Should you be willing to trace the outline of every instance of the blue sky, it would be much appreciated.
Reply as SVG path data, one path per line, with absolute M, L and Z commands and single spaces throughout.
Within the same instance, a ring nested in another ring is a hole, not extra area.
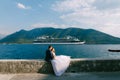
M 48 27 L 63 28 L 74 27 L 88 29 L 90 28 L 95 29 L 114 36 L 119 37 L 120 37 L 120 0 L 0 0 L 0 34 L 10 34 L 14 32 L 18 31 L 22 29 L 30 30 L 31 29 L 41 27 Z

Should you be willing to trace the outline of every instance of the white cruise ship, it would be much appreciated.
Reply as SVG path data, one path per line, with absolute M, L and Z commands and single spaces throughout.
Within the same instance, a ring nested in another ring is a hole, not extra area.
M 84 41 L 80 41 L 79 39 L 71 37 L 72 36 L 68 36 L 64 38 L 55 38 L 48 36 L 40 36 L 42 37 L 38 37 L 32 42 L 35 44 L 84 44 L 86 42 Z

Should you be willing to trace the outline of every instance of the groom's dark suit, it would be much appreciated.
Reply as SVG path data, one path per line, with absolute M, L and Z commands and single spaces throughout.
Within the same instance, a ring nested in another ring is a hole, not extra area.
M 46 50 L 46 55 L 45 59 L 47 62 L 51 62 L 49 61 L 53 59 L 53 58 L 50 50 L 48 50 L 50 49 Z

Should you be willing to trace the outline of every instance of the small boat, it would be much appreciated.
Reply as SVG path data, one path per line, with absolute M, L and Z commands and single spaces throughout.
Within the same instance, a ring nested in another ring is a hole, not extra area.
M 108 49 L 108 51 L 113 52 L 120 52 L 120 50 L 114 50 L 116 49 L 112 50 L 114 49 Z

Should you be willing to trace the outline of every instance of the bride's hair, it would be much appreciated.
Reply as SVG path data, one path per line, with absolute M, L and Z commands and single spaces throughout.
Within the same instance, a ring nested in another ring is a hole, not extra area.
M 51 51 L 55 52 L 55 50 L 56 49 L 52 48 Z

